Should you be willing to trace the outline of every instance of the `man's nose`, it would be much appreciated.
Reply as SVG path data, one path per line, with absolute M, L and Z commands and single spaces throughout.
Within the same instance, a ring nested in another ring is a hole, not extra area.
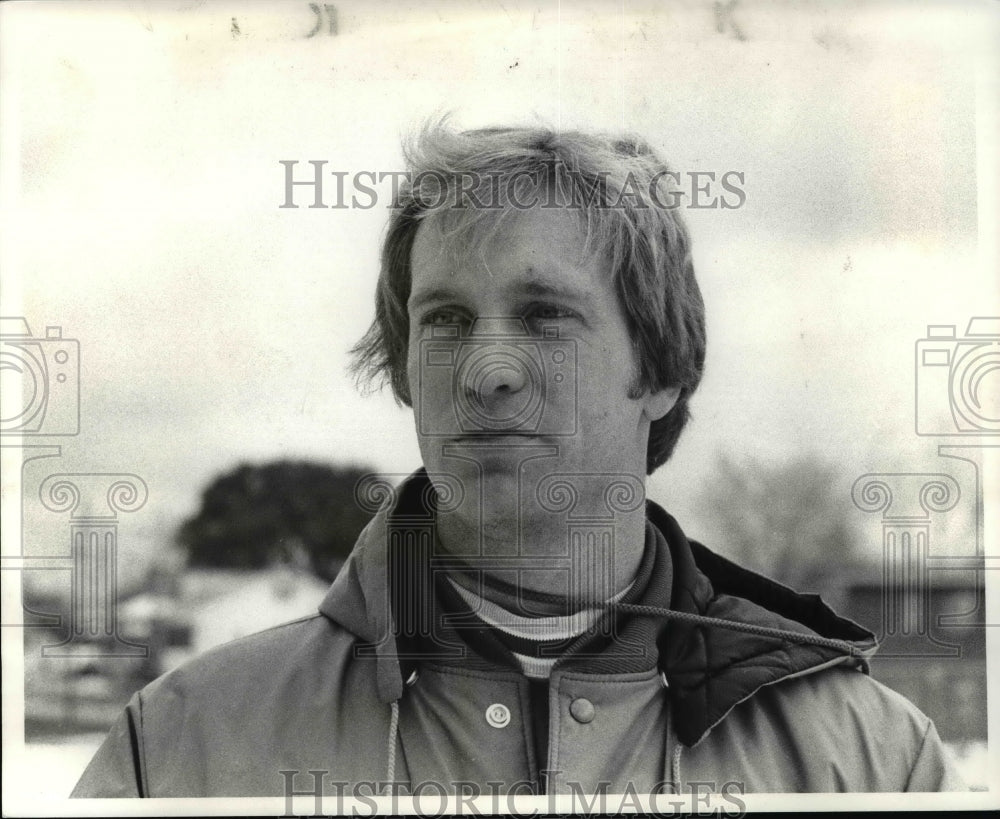
M 524 364 L 509 348 L 505 349 L 499 344 L 485 349 L 476 358 L 475 366 L 468 368 L 466 375 L 464 386 L 467 391 L 481 400 L 487 401 L 492 397 L 499 397 L 516 394 L 527 387 L 530 375 Z

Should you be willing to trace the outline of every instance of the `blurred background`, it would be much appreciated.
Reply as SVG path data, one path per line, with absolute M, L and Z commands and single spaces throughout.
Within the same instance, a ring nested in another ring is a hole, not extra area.
M 997 368 L 986 366 L 978 414 L 963 413 L 954 377 L 962 356 L 996 355 L 997 322 L 969 320 L 1000 316 L 996 271 L 997 13 L 986 5 L 804 2 L 427 2 L 188 2 L 17 3 L 0 8 L 4 317 L 4 378 L 30 338 L 49 384 L 45 421 L 33 429 L 4 403 L 4 562 L 5 627 L 5 699 L 23 683 L 24 770 L 42 765 L 67 793 L 108 726 L 137 687 L 213 645 L 313 611 L 367 519 L 351 494 L 358 477 L 372 471 L 401 477 L 420 465 L 411 416 L 386 394 L 361 395 L 347 373 L 348 350 L 368 326 L 391 186 L 379 183 L 374 207 L 308 208 L 311 197 L 296 192 L 300 208 L 285 208 L 284 159 L 305 179 L 311 159 L 348 175 L 401 169 L 400 137 L 449 110 L 460 126 L 520 123 L 637 132 L 681 172 L 744 173 L 745 204 L 735 209 L 685 209 L 708 313 L 709 349 L 705 380 L 691 403 L 694 417 L 672 460 L 648 481 L 648 495 L 672 512 L 692 538 L 795 587 L 815 592 L 886 639 L 872 672 L 932 715 L 970 783 L 986 786 L 985 550 L 996 488 L 985 460 L 997 430 Z M 114 545 L 98 565 L 116 623 L 89 632 L 73 545 L 92 536 Z M 109 475 L 125 476 L 136 497 L 110 504 Z M 66 502 L 52 486 L 55 475 L 76 476 L 77 499 Z

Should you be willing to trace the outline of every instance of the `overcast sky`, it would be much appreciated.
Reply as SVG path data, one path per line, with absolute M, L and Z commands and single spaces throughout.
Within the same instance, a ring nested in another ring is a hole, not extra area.
M 361 397 L 346 374 L 347 350 L 369 323 L 385 209 L 283 210 L 283 160 L 327 160 L 329 170 L 399 170 L 399 137 L 429 116 L 451 110 L 460 126 L 518 123 L 637 131 L 679 171 L 743 171 L 746 205 L 738 210 L 686 210 L 709 317 L 709 353 L 705 380 L 693 403 L 694 419 L 673 460 L 650 480 L 649 491 L 697 535 L 706 525 L 695 499 L 717 452 L 772 461 L 811 451 L 842 466 L 847 484 L 865 472 L 926 470 L 938 442 L 914 435 L 914 346 L 929 324 L 965 324 L 970 316 L 1000 314 L 996 273 L 997 15 L 978 5 L 869 3 L 742 3 L 720 18 L 711 4 L 503 2 L 336 2 L 338 33 L 306 36 L 318 21 L 307 3 L 164 2 L 4 4 L 3 13 L 3 315 L 25 315 L 36 335 L 57 324 L 81 345 L 81 435 L 64 441 L 61 471 L 120 471 L 140 474 L 150 487 L 150 502 L 123 531 L 123 546 L 165 536 L 181 516 L 193 512 L 206 481 L 241 461 L 289 457 L 359 462 L 402 474 L 420 465 L 410 416 L 387 396 Z

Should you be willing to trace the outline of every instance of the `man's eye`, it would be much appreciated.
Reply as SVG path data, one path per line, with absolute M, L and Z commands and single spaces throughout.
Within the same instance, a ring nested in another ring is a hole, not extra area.
M 422 318 L 420 323 L 424 325 L 455 325 L 464 323 L 466 320 L 464 315 L 453 310 L 441 309 L 429 313 Z
M 566 308 L 553 304 L 540 304 L 532 307 L 528 310 L 525 317 L 528 319 L 543 320 L 550 320 L 576 316 L 574 312 Z

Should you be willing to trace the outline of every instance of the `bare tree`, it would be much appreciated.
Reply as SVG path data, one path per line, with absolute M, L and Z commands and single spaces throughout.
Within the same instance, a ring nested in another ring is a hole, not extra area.
M 713 546 L 736 562 L 798 589 L 813 591 L 835 588 L 846 573 L 857 569 L 860 562 L 857 537 L 853 529 L 849 483 L 834 466 L 815 457 L 805 456 L 786 462 L 765 463 L 754 459 L 737 459 L 722 454 L 717 461 L 713 476 L 698 498 L 706 518 L 717 531 Z

